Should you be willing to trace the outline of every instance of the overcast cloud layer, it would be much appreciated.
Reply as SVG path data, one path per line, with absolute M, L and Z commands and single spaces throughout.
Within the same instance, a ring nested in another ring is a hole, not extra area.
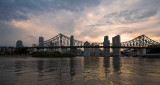
M 103 42 L 103 37 L 107 35 L 111 38 L 119 33 L 121 36 L 121 41 L 127 41 L 132 39 L 140 35 L 144 34 L 149 37 L 159 42 L 160 42 L 160 0 L 0 0 L 0 37 L 1 41 L 0 42 L 0 46 L 15 46 L 17 40 L 22 40 L 25 46 L 30 46 L 34 43 L 38 44 L 38 37 L 42 34 L 43 37 L 45 37 L 45 40 L 49 39 L 58 34 L 62 33 L 68 36 L 74 35 L 77 40 L 95 42 Z

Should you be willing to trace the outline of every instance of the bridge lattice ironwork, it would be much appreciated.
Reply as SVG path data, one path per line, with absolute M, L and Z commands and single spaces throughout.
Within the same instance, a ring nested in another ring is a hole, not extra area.
M 155 41 L 144 35 L 140 35 L 142 36 L 139 36 L 129 41 L 123 42 L 120 43 L 120 46 L 123 47 L 142 47 L 155 46 L 159 46 L 160 48 L 160 43 Z M 44 41 L 44 47 L 48 47 L 59 46 L 70 46 L 71 40 L 71 38 L 64 35 L 60 33 L 61 34 L 59 34 L 56 36 L 48 40 Z M 82 41 L 77 40 L 73 39 L 73 46 L 83 46 L 84 44 L 84 42 Z M 99 42 L 97 43 L 93 43 L 96 45 L 103 46 L 103 43 Z M 112 46 L 112 43 L 109 45 Z
M 61 34 L 59 34 L 56 36 L 48 40 L 44 41 L 44 46 L 46 47 L 59 46 L 70 46 L 70 42 L 71 44 L 70 40 L 71 38 L 64 35 L 60 33 Z M 77 40 L 73 40 L 73 46 L 83 46 L 84 42 Z
M 126 47 L 142 47 L 155 46 L 160 46 L 160 43 L 155 41 L 144 35 L 140 35 L 142 36 L 139 36 L 129 41 L 123 42 L 122 41 L 121 46 Z

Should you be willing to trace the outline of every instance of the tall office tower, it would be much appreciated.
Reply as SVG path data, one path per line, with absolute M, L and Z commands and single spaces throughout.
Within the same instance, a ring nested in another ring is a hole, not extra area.
M 103 47 L 103 56 L 109 56 L 110 54 L 110 48 L 105 47 L 104 49 Z M 110 37 L 106 36 L 104 38 L 103 46 L 110 46 L 110 42 L 108 38 Z
M 39 37 L 39 47 L 44 47 L 44 37 Z
M 112 46 L 117 46 L 115 47 L 121 46 L 121 45 L 120 41 L 121 43 L 120 39 L 120 35 L 118 35 L 112 38 Z M 113 53 L 114 55 L 118 55 L 119 57 L 120 53 L 120 48 L 113 48 Z

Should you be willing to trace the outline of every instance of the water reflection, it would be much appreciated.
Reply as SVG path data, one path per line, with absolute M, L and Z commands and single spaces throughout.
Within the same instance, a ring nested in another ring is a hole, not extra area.
M 104 57 L 104 64 L 105 72 L 107 72 L 108 73 L 110 65 L 110 57 Z
M 74 75 L 75 77 L 76 73 L 75 67 L 76 63 L 74 59 L 75 58 L 70 58 L 70 72 L 69 72 L 71 77 L 71 81 L 73 78 Z
M 9 61 L 5 59 L 0 62 L 1 66 L 0 67 L 1 71 L 0 72 L 0 77 L 4 79 L 0 79 L 0 84 L 5 85 L 22 85 L 20 84 L 27 85 L 78 85 L 144 85 L 148 84 L 150 85 L 155 84 L 153 85 L 159 84 L 160 68 L 160 60 L 156 59 L 152 59 L 150 60 L 142 58 L 131 58 L 111 57 L 77 57 L 73 58 L 39 58 L 19 59 L 15 59 L 10 62 Z
M 22 64 L 20 61 L 16 61 L 15 64 L 15 72 L 21 72 L 22 70 L 23 65 Z
M 121 70 L 121 66 L 120 57 L 113 57 L 113 61 L 112 65 L 113 63 L 114 72 L 119 72 Z
M 43 72 L 43 67 L 44 61 L 40 60 L 38 61 L 37 62 L 37 68 L 39 75 L 38 74 L 39 78 L 41 75 L 42 77 L 44 73 Z
M 13 72 L 15 72 L 17 76 L 22 76 L 24 68 L 22 67 L 25 67 L 25 62 L 22 63 L 22 61 L 16 61 L 14 65 L 15 69 L 15 71 Z
M 84 68 L 87 68 L 98 67 L 99 63 L 99 57 L 85 57 L 84 60 Z
M 74 76 L 76 76 L 76 70 L 77 72 L 76 68 L 80 66 L 77 65 L 77 60 L 74 58 L 58 58 L 52 59 L 53 58 L 49 59 L 43 60 L 39 60 L 35 63 L 37 63 L 37 70 L 38 74 L 39 78 L 38 76 L 38 81 L 51 80 L 56 82 L 53 83 L 62 85 L 64 84 L 69 85 L 70 82 L 69 81 L 73 80 Z

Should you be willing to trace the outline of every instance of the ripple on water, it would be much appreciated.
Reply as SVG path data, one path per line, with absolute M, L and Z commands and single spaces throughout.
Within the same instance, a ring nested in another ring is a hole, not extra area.
M 38 84 L 45 85 L 158 85 L 160 81 L 160 66 L 160 59 L 135 58 L 133 57 L 123 58 L 125 57 L 119 58 L 114 58 L 92 57 L 88 58 L 84 57 L 66 58 L 34 58 L 30 57 L 26 58 L 5 58 L 5 57 L 0 59 L 0 84 L 5 85 L 40 85 Z

